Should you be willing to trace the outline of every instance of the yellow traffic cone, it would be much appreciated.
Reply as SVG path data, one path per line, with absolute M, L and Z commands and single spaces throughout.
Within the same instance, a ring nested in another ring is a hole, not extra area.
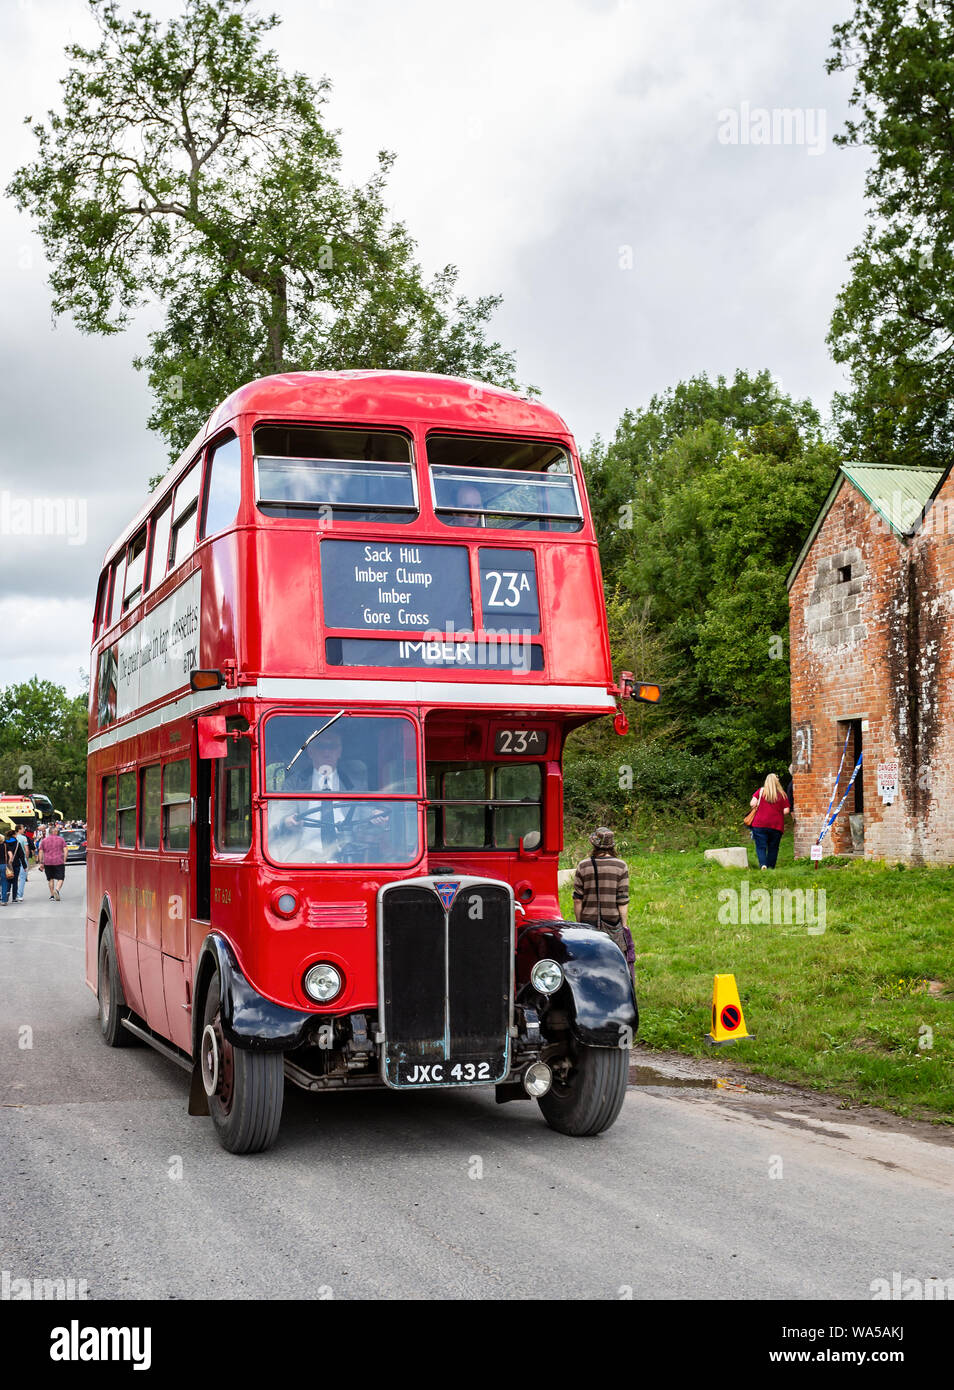
M 715 975 L 712 1006 L 712 1030 L 706 1037 L 707 1042 L 715 1046 L 722 1046 L 739 1040 L 754 1037 L 747 1030 L 734 975 L 730 974 Z

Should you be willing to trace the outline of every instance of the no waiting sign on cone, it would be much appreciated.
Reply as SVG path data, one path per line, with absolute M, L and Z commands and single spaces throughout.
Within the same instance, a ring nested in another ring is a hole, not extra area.
M 722 1046 L 739 1040 L 754 1037 L 747 1030 L 734 974 L 722 974 L 714 976 L 714 984 L 712 1006 L 712 1030 L 706 1037 L 706 1041 L 714 1046 Z

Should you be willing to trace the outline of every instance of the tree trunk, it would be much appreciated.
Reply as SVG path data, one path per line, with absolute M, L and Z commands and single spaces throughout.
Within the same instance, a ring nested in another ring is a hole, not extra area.
M 284 369 L 284 347 L 287 335 L 288 316 L 287 293 L 287 283 L 285 275 L 281 272 L 273 282 L 270 300 L 270 310 L 268 322 L 268 341 L 272 372 L 281 373 Z

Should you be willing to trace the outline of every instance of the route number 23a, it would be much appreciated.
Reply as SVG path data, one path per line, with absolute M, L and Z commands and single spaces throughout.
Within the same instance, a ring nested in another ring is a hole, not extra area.
M 487 570 L 485 574 L 488 581 L 492 583 L 493 587 L 487 602 L 488 607 L 516 607 L 520 604 L 521 592 L 530 592 L 530 584 L 526 572 L 518 572 Z
M 529 730 L 502 730 L 499 737 L 499 747 L 496 751 L 501 753 L 522 754 L 530 751 Z

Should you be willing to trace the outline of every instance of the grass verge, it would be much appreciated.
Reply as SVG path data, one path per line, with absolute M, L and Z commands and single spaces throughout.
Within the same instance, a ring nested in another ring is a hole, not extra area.
M 827 860 L 816 870 L 808 861 L 793 862 L 791 835 L 785 835 L 776 872 L 759 872 L 752 846 L 749 871 L 725 869 L 703 860 L 701 849 L 647 848 L 624 853 L 630 868 L 630 922 L 635 942 L 641 1043 L 710 1057 L 729 1054 L 734 1065 L 907 1115 L 954 1124 L 954 867 L 907 868 L 849 859 Z M 714 973 L 734 973 L 749 1031 L 756 1037 L 721 1050 L 707 1046 Z M 816 913 L 816 922 L 797 920 L 799 905 Z M 561 894 L 564 915 L 573 916 L 570 893 Z M 745 844 L 737 829 L 720 843 Z

